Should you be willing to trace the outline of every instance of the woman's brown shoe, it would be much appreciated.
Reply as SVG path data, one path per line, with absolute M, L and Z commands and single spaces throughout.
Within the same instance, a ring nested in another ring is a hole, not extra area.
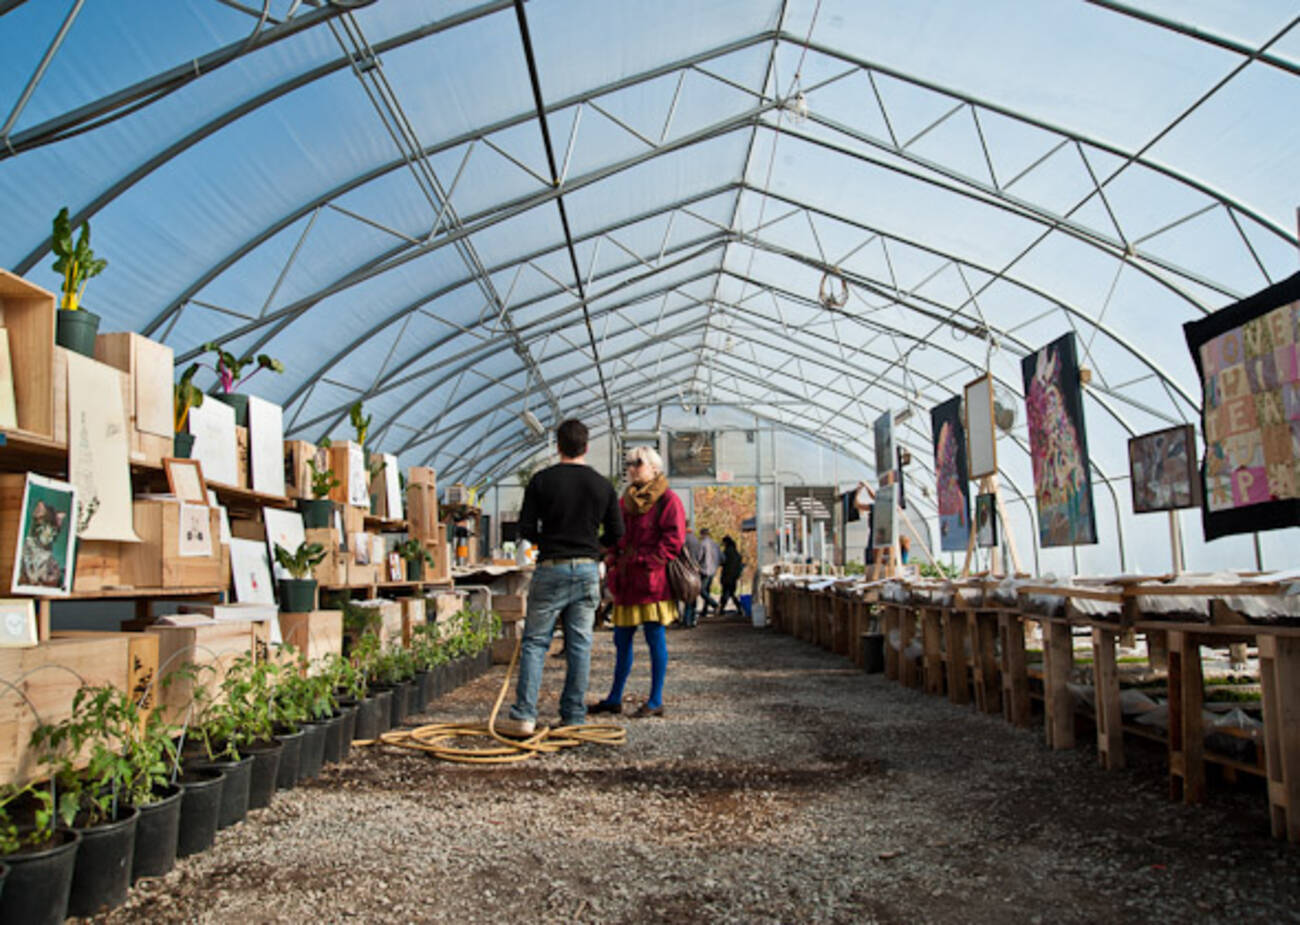
M 655 708 L 650 708 L 647 704 L 643 704 L 632 714 L 633 718 L 656 717 L 661 717 L 665 714 L 662 706 Z
M 622 703 L 612 703 L 605 701 L 600 701 L 588 707 L 587 711 L 588 715 L 607 713 L 618 714 L 622 713 Z

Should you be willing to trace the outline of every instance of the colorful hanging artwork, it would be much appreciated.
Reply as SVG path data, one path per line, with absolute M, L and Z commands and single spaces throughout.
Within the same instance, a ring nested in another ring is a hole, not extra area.
M 1139 513 L 1171 510 L 1200 506 L 1200 479 L 1197 472 L 1194 428 L 1190 425 L 1178 426 L 1131 438 L 1129 442 L 1130 476 L 1133 511 Z
M 1072 331 L 1022 360 L 1022 371 L 1027 413 L 1031 461 L 1037 503 L 1040 546 L 1044 547 L 1093 543 L 1097 541 L 1075 337 Z
M 934 447 L 941 549 L 947 551 L 964 551 L 969 543 L 970 523 L 969 480 L 967 474 L 966 445 L 965 431 L 962 419 L 962 398 L 956 396 L 931 410 L 932 434 Z
M 1205 450 L 1201 473 L 1203 484 L 1202 520 L 1206 539 L 1300 524 L 1300 356 L 1300 273 L 1202 319 L 1183 326 L 1203 386 L 1202 416 Z

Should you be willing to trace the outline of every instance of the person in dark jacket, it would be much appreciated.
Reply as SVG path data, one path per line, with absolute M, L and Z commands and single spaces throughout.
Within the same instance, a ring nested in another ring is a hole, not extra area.
M 736 593 L 737 585 L 743 569 L 743 559 L 733 538 L 729 536 L 724 536 L 721 548 L 722 553 L 720 574 L 721 590 L 717 611 L 719 617 L 724 614 L 728 598 L 734 601 L 737 615 L 742 615 L 743 611 Z
M 613 684 L 606 698 L 588 708 L 588 713 L 621 713 L 624 688 L 632 666 L 635 629 L 641 625 L 650 652 L 651 670 L 651 690 L 648 698 L 633 716 L 663 716 L 663 691 L 667 664 L 666 627 L 677 618 L 677 608 L 667 576 L 667 565 L 682 549 L 686 533 L 684 503 L 668 486 L 660 454 L 647 446 L 631 448 L 625 461 L 629 484 L 620 501 L 624 523 L 624 534 L 607 556 L 607 584 L 614 601 L 612 619 L 617 652 Z

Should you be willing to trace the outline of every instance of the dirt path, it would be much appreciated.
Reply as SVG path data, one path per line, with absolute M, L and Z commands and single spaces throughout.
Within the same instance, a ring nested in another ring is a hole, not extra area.
M 848 661 L 781 635 L 735 623 L 705 623 L 697 631 L 672 630 L 666 718 L 627 721 L 630 741 L 620 749 L 592 746 L 510 767 L 483 769 L 435 762 L 422 756 L 368 750 L 221 834 L 214 849 L 184 861 L 167 878 L 139 885 L 110 922 L 502 921 L 653 922 L 993 922 L 1300 921 L 1300 849 L 1269 838 L 1263 792 L 1214 792 L 1207 808 L 1169 803 L 1157 755 L 1137 760 L 1138 767 L 1110 774 L 1099 770 L 1090 745 L 1066 753 L 1046 751 L 1038 729 L 1023 730 L 856 670 Z M 503 675 L 501 667 L 436 704 L 429 720 L 484 720 Z M 603 694 L 612 670 L 612 640 L 601 632 L 593 661 L 593 695 Z M 542 718 L 554 717 L 563 661 L 548 659 Z M 629 691 L 640 699 L 648 685 L 647 654 L 640 641 Z

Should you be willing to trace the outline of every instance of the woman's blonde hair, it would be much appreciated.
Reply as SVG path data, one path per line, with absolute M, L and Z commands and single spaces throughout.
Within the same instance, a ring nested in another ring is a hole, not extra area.
M 663 474 L 664 470 L 662 457 L 656 450 L 649 446 L 642 445 L 627 449 L 624 454 L 625 463 L 634 460 L 640 461 L 654 470 L 653 475 Z

